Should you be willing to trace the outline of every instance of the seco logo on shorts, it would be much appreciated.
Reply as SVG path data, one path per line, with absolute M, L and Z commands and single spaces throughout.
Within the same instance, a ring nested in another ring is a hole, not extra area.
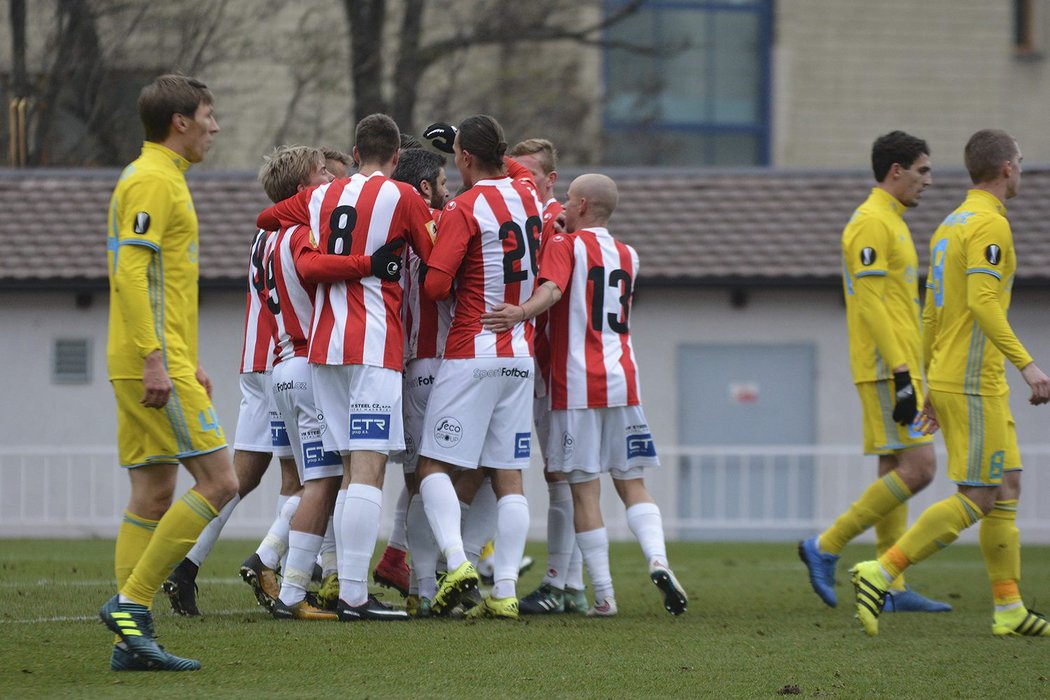
M 456 419 L 449 417 L 445 417 L 438 420 L 434 430 L 435 439 L 440 446 L 448 448 L 452 447 L 458 444 L 462 438 L 463 432 L 462 426 Z

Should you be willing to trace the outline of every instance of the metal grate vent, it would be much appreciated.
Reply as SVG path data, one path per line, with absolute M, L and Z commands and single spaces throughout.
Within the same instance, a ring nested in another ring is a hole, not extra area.
M 54 344 L 53 359 L 53 382 L 59 384 L 85 384 L 91 382 L 91 339 L 57 339 Z

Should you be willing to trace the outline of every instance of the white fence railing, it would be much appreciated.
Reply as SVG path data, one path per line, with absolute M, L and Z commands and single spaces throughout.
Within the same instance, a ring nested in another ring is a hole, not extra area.
M 650 491 L 661 508 L 668 539 L 717 539 L 788 540 L 821 530 L 843 511 L 875 476 L 875 459 L 862 456 L 854 446 L 722 446 L 662 448 L 662 466 L 646 474 Z M 77 447 L 0 447 L 0 537 L 113 537 L 129 492 L 128 480 L 116 463 L 114 447 L 85 446 Z M 1050 543 L 1050 445 L 1024 445 L 1025 472 L 1018 522 L 1024 542 Z M 272 520 L 280 478 L 275 473 L 264 478 L 258 490 L 240 504 L 226 527 L 227 537 L 261 537 Z M 545 537 L 547 496 L 541 470 L 536 464 L 526 473 L 525 486 L 530 503 L 532 538 Z M 911 501 L 912 518 L 930 504 L 953 493 L 955 487 L 945 476 L 946 455 L 938 452 L 938 475 L 933 484 Z M 603 483 L 603 509 L 611 538 L 630 538 L 622 508 L 611 487 Z M 400 468 L 388 468 L 381 534 L 387 536 L 400 486 Z M 177 494 L 192 484 L 189 475 L 182 471 Z M 975 542 L 977 527 L 962 536 Z

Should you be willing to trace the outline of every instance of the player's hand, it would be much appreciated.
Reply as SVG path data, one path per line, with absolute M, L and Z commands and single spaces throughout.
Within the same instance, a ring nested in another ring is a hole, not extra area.
M 1031 389 L 1032 393 L 1029 402 L 1033 405 L 1041 405 L 1050 402 L 1050 378 L 1044 373 L 1032 362 L 1025 366 L 1021 371 L 1022 376 Z
M 203 369 L 202 367 L 198 366 L 195 375 L 197 380 L 205 390 L 209 399 L 212 398 L 213 390 L 213 384 L 208 375 Z
M 385 281 L 392 282 L 399 282 L 403 263 L 400 252 L 405 244 L 403 239 L 398 238 L 387 243 L 375 251 L 371 256 L 371 269 L 372 275 Z
M 927 396 L 924 402 L 924 406 L 917 419 L 916 424 L 917 429 L 925 435 L 931 435 L 939 430 L 939 424 L 934 406 L 930 398 Z
M 918 409 L 916 395 L 908 369 L 894 373 L 895 396 L 896 400 L 892 416 L 895 422 L 903 426 L 908 426 L 914 422 Z
M 456 127 L 445 123 L 437 122 L 428 126 L 423 132 L 423 138 L 428 140 L 437 149 L 446 153 L 450 154 L 454 153 L 453 143 L 457 133 Z
M 165 406 L 169 399 L 173 386 L 165 367 L 161 351 L 157 350 L 148 355 L 145 359 L 143 377 L 144 395 L 140 403 L 147 408 L 161 408 Z
M 504 332 L 512 329 L 519 323 L 525 321 L 525 312 L 522 306 L 502 304 L 498 304 L 493 307 L 491 311 L 484 313 L 481 317 L 482 324 L 484 329 L 493 332 Z

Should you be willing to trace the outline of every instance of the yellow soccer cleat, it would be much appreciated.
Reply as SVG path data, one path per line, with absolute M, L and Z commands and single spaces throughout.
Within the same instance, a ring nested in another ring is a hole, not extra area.
M 1012 610 L 995 613 L 992 631 L 995 636 L 1025 636 L 1050 637 L 1050 622 L 1041 614 L 1021 606 Z
M 490 596 L 483 599 L 481 603 L 470 609 L 466 614 L 467 619 L 479 619 L 483 618 L 515 620 L 519 619 L 518 599 L 516 597 L 494 598 Z
M 324 578 L 316 594 L 317 606 L 323 609 L 334 611 L 339 597 L 340 587 L 337 573 L 333 572 Z
M 454 607 L 463 598 L 464 594 L 478 586 L 479 578 L 474 567 L 469 561 L 465 561 L 453 571 L 448 572 L 440 581 L 439 587 L 431 603 L 431 610 L 436 615 L 440 615 Z
M 878 635 L 879 629 L 878 618 L 885 604 L 886 586 L 880 565 L 877 560 L 858 563 L 849 571 L 855 590 L 855 596 L 856 616 L 860 621 L 866 634 L 873 636 Z
M 276 571 L 265 566 L 257 553 L 253 553 L 242 565 L 239 572 L 242 579 L 251 586 L 258 602 L 261 606 L 269 610 L 273 607 L 275 601 L 279 598 L 280 588 L 277 578 Z

